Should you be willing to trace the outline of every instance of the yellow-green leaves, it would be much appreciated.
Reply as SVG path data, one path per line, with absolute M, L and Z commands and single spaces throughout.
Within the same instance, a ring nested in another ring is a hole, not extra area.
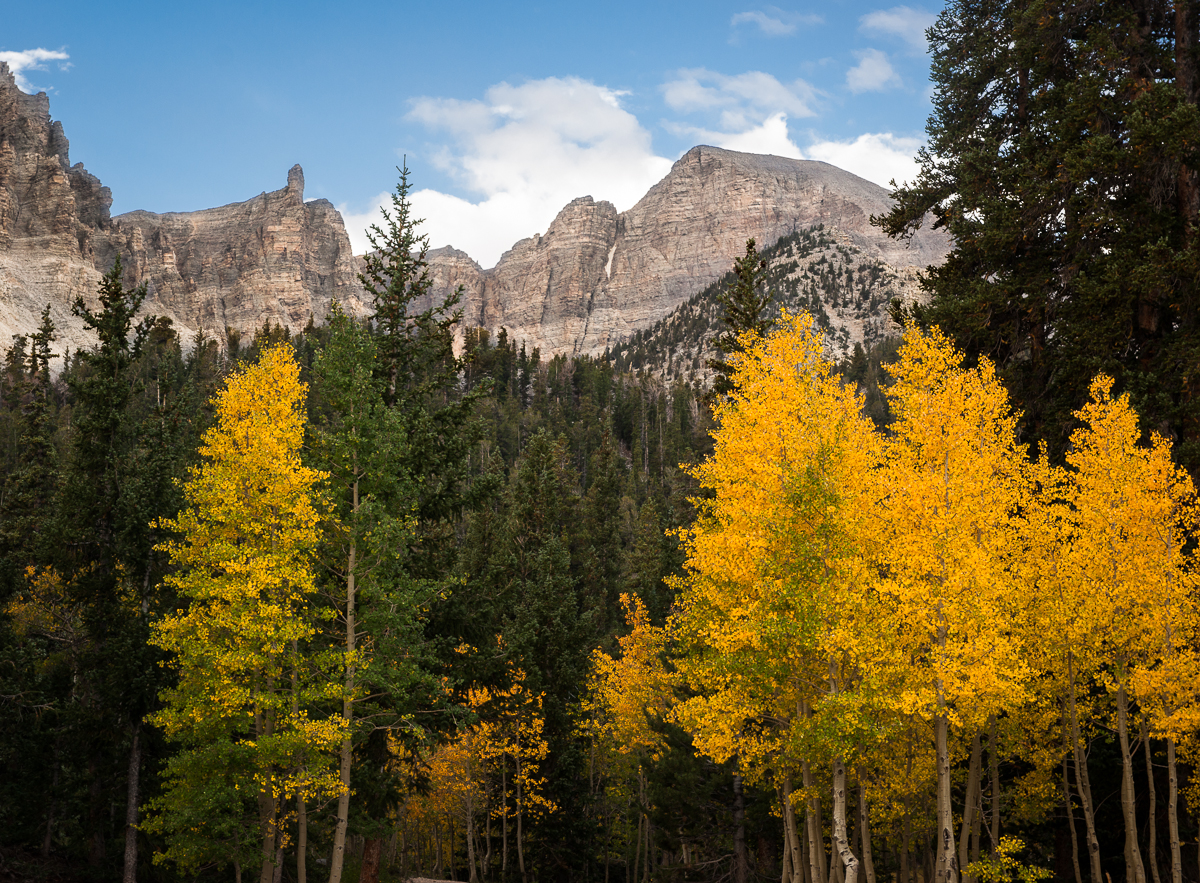
M 186 865 L 206 860 L 204 847 L 182 831 L 187 806 L 218 781 L 242 796 L 230 804 L 256 805 L 258 836 L 264 850 L 281 835 L 287 797 L 324 798 L 341 787 L 330 769 L 330 752 L 343 738 L 340 718 L 310 713 L 316 703 L 340 697 L 337 655 L 310 647 L 315 631 L 309 599 L 314 589 L 313 555 L 318 541 L 318 513 L 314 500 L 324 475 L 301 464 L 305 389 L 290 350 L 280 345 L 265 352 L 260 362 L 235 372 L 216 398 L 217 424 L 204 435 L 201 465 L 194 467 L 184 488 L 186 504 L 178 518 L 160 524 L 178 535 L 160 548 L 169 553 L 174 569 L 168 581 L 190 605 L 155 625 L 153 642 L 172 653 L 179 684 L 162 695 L 166 705 L 151 720 L 186 748 L 170 762 L 165 796 L 154 804 L 160 813 L 150 824 L 179 834 L 167 856 Z

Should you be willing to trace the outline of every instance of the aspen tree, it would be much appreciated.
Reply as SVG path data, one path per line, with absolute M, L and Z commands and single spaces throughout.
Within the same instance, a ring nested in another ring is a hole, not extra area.
M 183 748 L 168 764 L 164 795 L 152 803 L 159 813 L 152 826 L 171 836 L 165 857 L 190 867 L 222 855 L 196 841 L 195 810 L 210 802 L 216 788 L 223 813 L 254 805 L 262 883 L 271 883 L 291 798 L 324 799 L 342 790 L 330 767 L 331 753 L 344 734 L 340 720 L 309 716 L 309 708 L 340 696 L 337 655 L 307 647 L 316 630 L 310 600 L 314 590 L 314 557 L 319 535 L 315 496 L 325 475 L 301 465 L 305 388 L 288 347 L 267 349 L 260 362 L 236 371 L 216 398 L 217 423 L 203 437 L 201 465 L 193 468 L 184 488 L 185 506 L 177 518 L 158 522 L 179 537 L 162 544 L 176 569 L 167 580 L 191 604 L 155 625 L 153 643 L 174 654 L 179 684 L 161 694 L 166 706 L 150 719 Z M 223 858 L 240 855 L 242 839 L 233 825 Z
M 1014 416 L 992 366 L 984 359 L 976 369 L 961 368 L 961 356 L 939 332 L 907 334 L 890 396 L 897 419 L 885 453 L 885 468 L 875 474 L 886 486 L 877 496 L 875 535 L 870 554 L 875 558 L 881 595 L 889 600 L 882 610 L 884 632 L 897 650 L 905 650 L 914 664 L 897 673 L 903 685 L 897 694 L 899 711 L 927 718 L 934 726 L 937 776 L 936 880 L 940 883 L 956 883 L 960 870 L 954 843 L 950 744 L 952 727 L 970 738 L 984 727 L 990 715 L 1021 703 L 1027 673 L 1018 636 L 1004 626 L 1014 601 L 1006 560 L 1016 540 L 1014 517 L 1028 496 L 1023 459 L 1016 446 Z
M 1072 448 L 1066 457 L 1073 471 L 1073 511 L 1076 528 L 1068 555 L 1072 578 L 1099 609 L 1097 636 L 1113 649 L 1105 679 L 1116 698 L 1117 725 L 1122 761 L 1122 806 L 1125 824 L 1127 873 L 1130 880 L 1145 881 L 1138 840 L 1133 765 L 1129 744 L 1129 693 L 1134 691 L 1148 711 L 1153 733 L 1167 739 L 1170 758 L 1176 737 L 1188 734 L 1197 718 L 1192 700 L 1195 666 L 1193 644 L 1197 623 L 1195 600 L 1197 577 L 1187 546 L 1196 526 L 1195 492 L 1188 474 L 1172 462 L 1170 442 L 1154 433 L 1148 446 L 1139 444 L 1138 418 L 1126 396 L 1112 397 L 1112 378 L 1101 375 L 1091 385 L 1091 399 L 1076 415 L 1084 425 L 1072 435 Z M 1172 879 L 1179 883 L 1182 868 L 1174 788 L 1168 798 Z M 1174 783 L 1173 762 L 1168 774 Z
M 823 343 L 809 316 L 785 316 L 779 332 L 763 340 L 750 333 L 742 342 L 745 352 L 730 358 L 735 369 L 732 395 L 716 405 L 715 453 L 691 472 L 712 497 L 696 501 L 701 514 L 695 526 L 683 534 L 688 573 L 676 582 L 678 611 L 669 626 L 681 652 L 677 663 L 682 680 L 697 692 L 675 708 L 676 718 L 693 732 L 697 748 L 719 762 L 735 757 L 745 772 L 756 777 L 777 769 L 785 800 L 785 820 L 791 819 L 789 770 L 806 770 L 810 758 L 832 764 L 835 850 L 851 876 L 859 866 L 846 840 L 845 768 L 859 717 L 849 696 L 855 683 L 854 647 L 842 618 L 865 600 L 851 536 L 857 476 L 869 470 L 878 447 L 872 424 L 862 416 L 855 392 L 841 386 L 823 355 Z M 806 828 L 813 867 L 825 850 L 811 804 Z M 795 875 L 800 864 L 791 824 L 787 843 Z M 839 724 L 830 732 L 810 725 L 811 720 Z M 826 703 L 838 714 L 820 715 Z

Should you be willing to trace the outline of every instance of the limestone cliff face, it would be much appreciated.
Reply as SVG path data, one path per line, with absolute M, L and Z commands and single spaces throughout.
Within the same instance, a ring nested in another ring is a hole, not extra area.
M 304 176 L 298 165 L 289 172 L 287 187 L 240 203 L 191 213 L 156 214 L 138 211 L 110 218 L 111 192 L 79 164 L 71 167 L 63 125 L 50 119 L 48 96 L 21 93 L 8 67 L 0 62 L 0 349 L 7 346 L 13 334 L 30 334 L 47 304 L 58 331 L 58 348 L 87 346 L 95 339 L 69 310 L 76 297 L 95 307 L 98 280 L 120 253 L 128 286 L 146 283 L 148 295 L 143 312 L 171 318 L 187 340 L 202 328 L 220 338 L 226 326 L 249 333 L 266 321 L 299 330 L 311 316 L 321 320 L 336 297 L 353 313 L 364 312 L 349 241 L 340 214 L 326 200 L 303 202 Z
M 148 294 L 145 310 L 172 317 L 184 327 L 222 334 L 225 327 L 248 332 L 268 321 L 295 330 L 303 327 L 311 316 L 320 322 L 335 298 L 355 315 L 364 312 L 350 244 L 339 213 L 327 200 L 303 202 L 304 174 L 298 165 L 289 170 L 287 187 L 240 203 L 195 212 L 159 214 L 137 211 L 114 217 L 112 229 L 98 253 L 102 265 L 108 266 L 119 251 L 134 284 L 146 283 Z
M 158 214 L 137 211 L 110 218 L 111 193 L 80 164 L 70 165 L 68 143 L 61 125 L 50 118 L 47 96 L 22 94 L 7 67 L 0 62 L 0 349 L 17 333 L 31 333 L 47 303 L 59 333 L 59 346 L 80 347 L 94 341 L 69 308 L 77 296 L 94 307 L 99 277 L 120 254 L 129 286 L 145 283 L 149 294 L 143 311 L 171 318 L 186 339 L 203 330 L 219 338 L 227 327 L 246 333 L 267 321 L 294 329 L 324 318 L 334 298 L 358 316 L 370 311 L 356 276 L 362 262 L 354 258 L 340 215 L 327 200 L 304 203 L 304 178 L 299 165 L 290 170 L 286 187 L 236 204 L 194 212 Z M 752 236 L 762 248 L 795 230 L 824 223 L 867 255 L 900 270 L 941 262 L 949 246 L 945 236 L 923 229 L 909 243 L 893 243 L 868 224 L 869 216 L 889 210 L 884 189 L 826 164 L 699 147 L 692 149 L 632 209 L 619 214 L 610 203 L 584 197 L 568 203 L 544 234 L 517 242 L 491 270 L 484 270 L 466 254 L 447 247 L 429 253 L 434 303 L 462 285 L 464 325 L 500 329 L 547 354 L 600 352 L 660 319 L 726 272 Z
M 463 285 L 465 322 L 498 331 L 500 327 L 546 353 L 596 353 L 655 322 L 728 271 L 752 236 L 761 248 L 796 230 L 822 224 L 835 229 L 868 256 L 900 269 L 938 264 L 949 250 L 946 236 L 923 229 L 908 243 L 895 243 L 869 224 L 869 217 L 891 208 L 885 189 L 827 164 L 748 154 L 703 146 L 691 150 L 632 209 L 618 215 L 611 204 L 586 197 L 572 201 L 557 217 L 545 235 L 520 241 L 491 270 L 472 273 L 460 251 L 440 250 L 430 255 L 440 297 L 459 284 Z

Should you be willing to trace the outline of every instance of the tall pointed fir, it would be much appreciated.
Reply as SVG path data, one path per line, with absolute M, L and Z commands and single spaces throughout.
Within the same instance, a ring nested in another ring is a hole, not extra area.
M 719 396 L 729 395 L 733 388 L 733 366 L 727 361 L 729 356 L 743 351 L 742 335 L 749 333 L 761 338 L 772 324 L 764 312 L 771 300 L 771 295 L 766 286 L 768 263 L 758 254 L 755 238 L 749 238 L 746 243 L 745 255 L 734 260 L 732 283 L 718 295 L 718 302 L 723 309 L 723 319 L 726 330 L 717 338 L 718 357 L 708 360 L 707 367 L 716 372 L 712 391 Z
M 1091 378 L 1103 370 L 1130 394 L 1147 427 L 1168 428 L 1180 437 L 1179 456 L 1192 472 L 1200 468 L 1200 398 L 1192 369 L 1200 352 L 1200 163 L 1194 145 L 1200 142 L 1200 84 L 1195 47 L 1200 46 L 1200 13 L 1193 4 L 1151 0 L 1141 3 L 1023 3 L 1012 0 L 952 0 L 929 31 L 934 97 L 917 179 L 895 189 L 893 210 L 875 221 L 891 236 L 903 236 L 929 221 L 954 237 L 946 262 L 928 270 L 923 283 L 932 296 L 929 306 L 913 310 L 912 320 L 941 327 L 970 357 L 985 355 L 994 362 L 1023 417 L 1027 435 L 1047 440 L 1052 456 L 1067 450 L 1077 408 L 1086 401 Z

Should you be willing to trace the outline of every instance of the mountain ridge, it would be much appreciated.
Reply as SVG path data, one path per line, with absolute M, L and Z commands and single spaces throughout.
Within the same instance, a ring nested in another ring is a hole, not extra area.
M 147 285 L 144 312 L 170 318 L 187 342 L 202 332 L 223 341 L 226 328 L 246 335 L 267 322 L 295 331 L 326 315 L 333 299 L 357 316 L 370 312 L 358 275 L 363 261 L 353 255 L 341 215 L 328 200 L 303 201 L 304 175 L 298 164 L 289 171 L 287 186 L 242 201 L 200 211 L 156 213 L 138 210 L 111 217 L 112 192 L 79 163 L 71 166 L 64 126 L 50 118 L 48 96 L 22 93 L 7 66 L 0 62 L 0 339 L 33 332 L 47 303 L 62 347 L 89 345 L 94 338 L 70 309 L 77 296 L 93 306 L 100 276 L 120 253 L 128 286 Z M 888 240 L 868 219 L 891 206 L 885 189 L 825 163 L 743 153 L 702 145 L 686 152 L 634 207 L 618 213 L 612 203 L 583 196 L 568 202 L 543 233 L 516 241 L 488 271 L 465 253 L 450 246 L 429 251 L 433 289 L 425 306 L 434 306 L 462 285 L 464 326 L 500 330 L 547 354 L 600 354 L 667 316 L 689 298 L 720 278 L 753 237 L 763 248 L 785 236 L 821 224 L 846 236 L 863 254 L 902 269 L 940 262 L 948 249 L 948 239 L 937 231 L 921 230 L 907 244 Z

